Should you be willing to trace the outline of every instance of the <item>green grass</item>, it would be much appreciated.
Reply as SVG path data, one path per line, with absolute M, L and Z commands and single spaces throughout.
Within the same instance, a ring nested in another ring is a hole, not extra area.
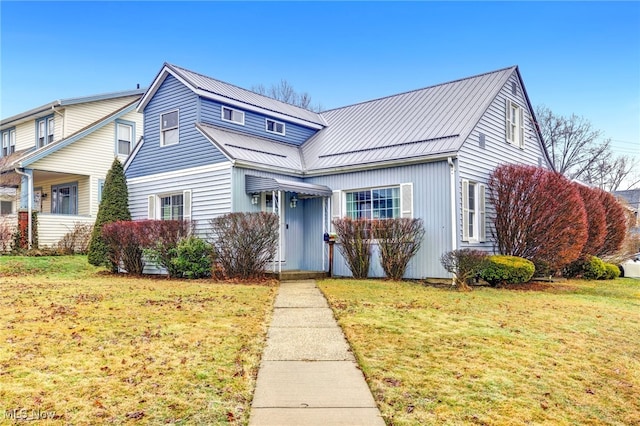
M 260 357 L 275 293 L 275 287 L 260 285 L 240 285 L 222 284 L 204 280 L 190 281 L 116 276 L 88 265 L 85 256 L 28 258 L 0 256 L 0 387 L 0 418 L 9 410 L 24 408 L 29 410 L 55 411 L 56 419 L 68 424 L 122 423 L 137 420 L 147 424 L 246 424 Z
M 544 285 L 536 291 L 526 291 L 480 288 L 468 293 L 423 286 L 419 284 L 381 281 L 326 280 L 319 283 L 349 340 L 387 424 L 393 425 L 442 424 L 500 424 L 615 425 L 640 424 L 640 280 L 619 279 L 614 281 L 570 281 L 561 285 Z

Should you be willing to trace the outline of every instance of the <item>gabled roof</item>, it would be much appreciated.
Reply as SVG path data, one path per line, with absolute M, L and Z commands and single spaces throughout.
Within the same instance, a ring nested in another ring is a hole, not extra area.
M 171 64 L 165 63 L 163 67 L 148 90 L 142 98 L 138 106 L 138 111 L 142 112 L 145 107 L 168 75 L 172 75 L 179 80 L 187 87 L 195 93 L 204 98 L 210 99 L 262 113 L 266 113 L 274 117 L 319 129 L 326 124 L 320 114 L 305 109 L 300 107 L 276 100 L 236 86 L 194 72 Z
M 301 147 L 308 171 L 319 171 L 389 161 L 407 160 L 455 154 L 460 148 L 498 93 L 518 67 L 514 66 L 488 73 L 328 111 L 322 113 L 328 124 L 326 128 L 316 134 Z
M 54 108 L 78 104 L 119 98 L 131 96 L 142 95 L 146 89 L 135 89 L 125 91 L 113 92 L 88 96 L 56 100 L 51 102 L 24 112 L 1 120 L 0 125 L 3 128 L 16 125 L 22 122 L 32 119 L 52 114 Z
M 79 140 L 121 117 L 129 112 L 134 110 L 138 100 L 136 99 L 108 115 L 103 117 L 63 139 L 56 141 L 34 150 L 33 148 L 17 152 L 6 158 L 6 162 L 0 169 L 0 173 L 17 168 L 21 168 L 26 167 L 39 160 Z
M 232 161 L 259 168 L 266 166 L 270 168 L 285 170 L 291 173 L 301 173 L 302 167 L 300 152 L 297 146 L 236 132 L 205 124 L 199 123 L 195 127 L 222 152 Z

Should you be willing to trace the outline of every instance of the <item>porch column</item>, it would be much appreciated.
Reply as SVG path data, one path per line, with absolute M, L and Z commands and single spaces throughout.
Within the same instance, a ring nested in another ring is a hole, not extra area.
M 29 195 L 33 196 L 33 190 L 32 186 L 33 180 L 33 169 L 25 169 L 19 173 L 21 176 L 19 209 L 29 209 Z

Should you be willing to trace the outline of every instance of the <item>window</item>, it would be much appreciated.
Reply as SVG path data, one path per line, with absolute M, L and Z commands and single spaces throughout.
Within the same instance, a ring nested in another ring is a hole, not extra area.
M 103 179 L 99 179 L 98 182 L 98 203 L 100 203 L 101 202 L 104 188 L 105 180 Z
M 221 114 L 222 120 L 227 121 L 233 122 L 237 124 L 244 125 L 244 112 L 226 107 L 222 107 Z
M 266 128 L 267 132 L 274 133 L 282 135 L 285 135 L 285 125 L 284 123 L 275 121 L 270 119 L 266 119 Z
M 389 188 L 379 188 L 367 190 L 350 192 L 346 192 L 346 216 L 355 219 L 375 219 L 400 218 L 400 191 L 398 187 L 391 187 Z
M 55 121 L 53 117 L 44 117 L 46 118 L 39 119 L 36 123 L 36 134 L 37 138 L 36 143 L 37 148 L 42 147 L 54 141 Z
M 515 103 L 508 99 L 506 101 L 506 136 L 507 142 L 517 145 L 521 148 L 524 148 L 524 113 L 522 108 Z
M 133 126 L 128 124 L 121 123 L 117 123 L 116 127 L 117 137 L 117 155 L 130 155 L 133 143 Z
M 182 220 L 184 217 L 184 201 L 183 194 L 174 195 L 164 196 L 160 198 L 161 204 L 161 220 Z
M 0 201 L 0 215 L 5 215 L 12 214 L 13 212 L 13 202 L 11 201 Z
M 16 136 L 15 129 L 10 129 L 2 132 L 2 140 L 1 144 L 0 157 L 10 155 L 15 152 Z
M 56 214 L 76 215 L 77 213 L 78 190 L 77 183 L 70 183 L 68 184 L 56 185 L 51 187 L 51 213 Z
M 462 187 L 463 241 L 474 242 L 484 242 L 486 239 L 486 226 L 485 203 L 485 185 L 463 179 Z
M 160 143 L 161 146 L 165 146 L 179 143 L 179 110 L 168 112 L 168 113 L 161 114 L 161 119 L 160 128 L 161 132 Z

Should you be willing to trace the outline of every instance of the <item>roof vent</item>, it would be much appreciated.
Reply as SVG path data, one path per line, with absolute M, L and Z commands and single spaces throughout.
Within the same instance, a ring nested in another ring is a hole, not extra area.
M 513 95 L 517 95 L 517 86 L 515 82 L 512 82 L 511 85 L 511 91 Z

